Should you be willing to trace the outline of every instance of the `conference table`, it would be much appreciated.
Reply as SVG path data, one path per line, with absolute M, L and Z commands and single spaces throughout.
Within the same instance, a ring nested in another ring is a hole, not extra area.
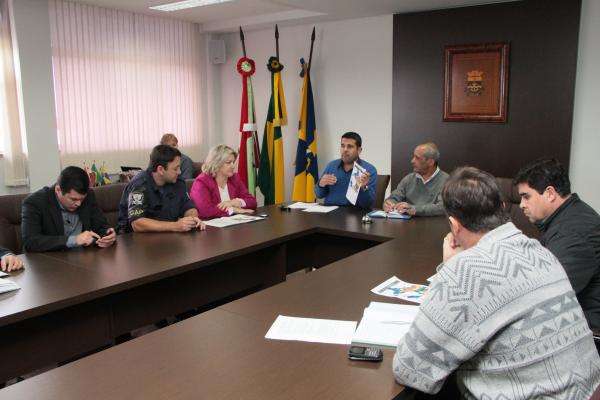
M 445 217 L 415 218 L 407 221 L 376 219 L 370 225 L 362 222 L 364 211 L 344 207 L 326 214 L 315 214 L 269 206 L 258 210 L 269 215 L 265 220 L 224 228 L 208 228 L 204 232 L 120 235 L 115 246 L 105 249 L 90 249 L 22 255 L 27 268 L 11 277 L 23 289 L 0 296 L 0 382 L 48 364 L 79 359 L 0 390 L 0 398 L 71 399 L 260 399 L 351 398 L 392 399 L 404 389 L 394 381 L 391 368 L 394 349 L 385 349 L 381 364 L 347 360 L 348 346 L 264 339 L 265 334 L 278 315 L 358 321 L 371 301 L 401 302 L 373 294 L 369 290 L 394 275 L 408 282 L 425 283 L 441 260 L 443 236 L 449 231 Z M 198 306 L 203 313 L 116 346 L 116 336 Z M 304 269 L 318 269 L 303 274 Z

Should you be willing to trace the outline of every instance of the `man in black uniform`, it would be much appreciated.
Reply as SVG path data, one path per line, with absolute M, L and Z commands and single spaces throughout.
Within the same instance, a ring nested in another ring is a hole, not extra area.
M 180 173 L 181 153 L 175 148 L 165 145 L 158 145 L 152 150 L 148 169 L 137 174 L 124 189 L 119 208 L 118 232 L 185 232 L 196 228 L 205 229 L 204 223 L 199 219 L 194 202 L 189 198 L 184 180 L 179 177 Z

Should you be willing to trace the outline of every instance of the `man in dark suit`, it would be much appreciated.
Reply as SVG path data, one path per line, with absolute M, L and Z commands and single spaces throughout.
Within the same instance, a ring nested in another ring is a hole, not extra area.
M 19 269 L 23 267 L 23 262 L 9 250 L 2 247 L 0 247 L 0 271 L 8 272 Z
M 110 226 L 97 204 L 93 191 L 89 191 L 89 178 L 86 172 L 79 167 L 69 166 L 62 171 L 55 185 L 50 187 L 45 187 L 30 195 L 24 200 L 22 208 L 22 234 L 24 251 L 37 252 L 68 249 L 74 247 L 89 246 L 95 243 L 100 247 L 109 247 L 115 242 L 116 236 L 115 230 Z

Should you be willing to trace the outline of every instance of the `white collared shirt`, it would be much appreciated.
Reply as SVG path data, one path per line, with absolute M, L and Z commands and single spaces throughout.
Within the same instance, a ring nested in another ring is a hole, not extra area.
M 416 173 L 417 178 L 421 179 L 424 184 L 426 184 L 434 178 L 440 171 L 439 166 L 438 166 L 434 172 L 429 178 L 430 179 L 425 180 L 419 173 Z

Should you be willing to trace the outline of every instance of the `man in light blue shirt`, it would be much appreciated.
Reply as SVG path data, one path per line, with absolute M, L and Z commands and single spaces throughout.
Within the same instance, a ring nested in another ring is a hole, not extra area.
M 315 185 L 315 194 L 317 198 L 325 198 L 325 205 L 335 205 L 344 206 L 351 205 L 350 201 L 346 198 L 346 195 L 355 161 L 367 172 L 363 174 L 356 180 L 361 189 L 356 202 L 356 206 L 362 208 L 370 208 L 374 202 L 377 179 L 377 171 L 374 166 L 359 157 L 362 150 L 362 139 L 356 132 L 347 132 L 342 135 L 340 151 L 341 158 L 328 163 L 321 178 Z

